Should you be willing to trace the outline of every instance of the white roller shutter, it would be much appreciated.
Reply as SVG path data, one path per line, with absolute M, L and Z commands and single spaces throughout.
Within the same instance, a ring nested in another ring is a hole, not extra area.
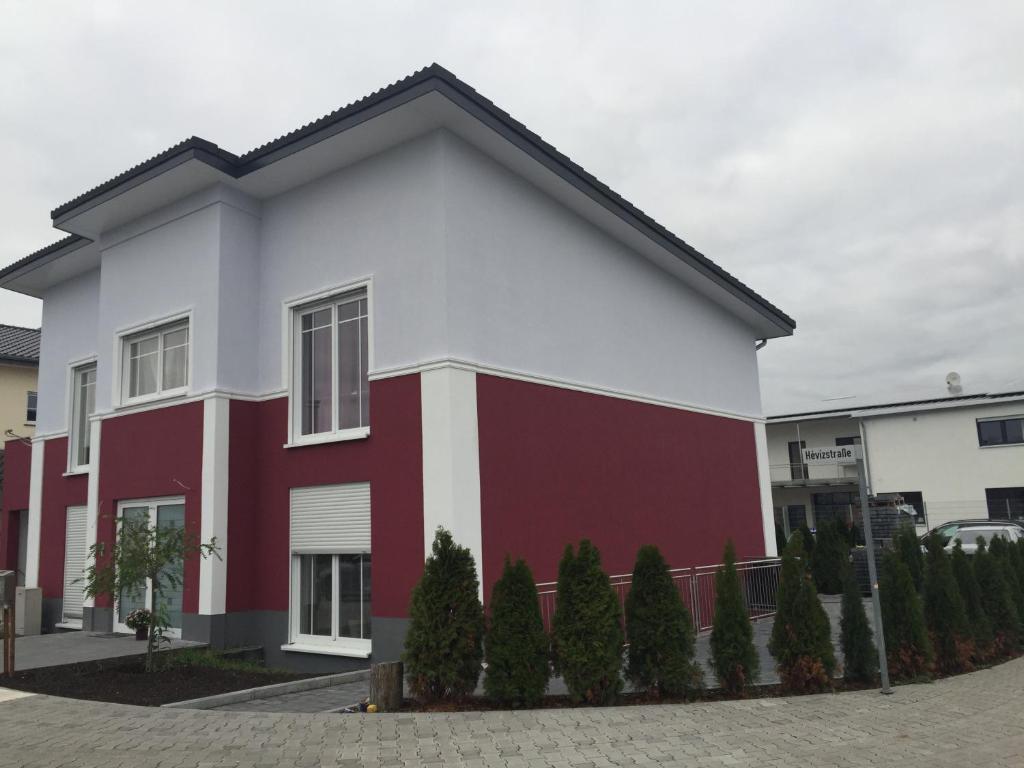
M 291 551 L 297 553 L 353 553 L 370 551 L 370 483 L 351 484 L 294 488 L 290 492 L 290 522 Z
M 86 541 L 87 513 L 86 507 L 69 507 L 67 511 L 64 574 L 63 611 L 64 621 L 81 621 L 83 614 L 84 583 L 83 578 L 87 552 Z

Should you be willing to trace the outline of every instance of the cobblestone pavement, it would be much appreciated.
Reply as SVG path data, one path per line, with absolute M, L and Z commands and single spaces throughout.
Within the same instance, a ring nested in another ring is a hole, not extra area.
M 143 708 L 35 696 L 0 702 L 0 766 L 131 766 L 137 768 L 164 766 L 505 766 L 509 768 L 597 768 L 620 765 L 753 766 L 899 766 L 903 768 L 1024 766 L 1024 663 L 1024 658 L 992 669 L 935 683 L 902 687 L 887 698 L 874 691 L 783 699 L 679 705 L 489 713 L 358 715 L 237 713 Z

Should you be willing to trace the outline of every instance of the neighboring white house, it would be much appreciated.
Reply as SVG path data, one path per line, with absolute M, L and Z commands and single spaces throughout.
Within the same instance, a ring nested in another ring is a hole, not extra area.
M 856 465 L 807 466 L 802 463 L 800 448 L 863 444 L 869 495 L 898 494 L 916 510 L 918 527 L 931 528 L 946 521 L 967 518 L 1024 518 L 1024 392 L 1004 392 L 865 406 L 772 416 L 767 421 L 768 448 L 775 519 L 787 533 L 805 522 L 812 529 L 828 518 L 859 519 Z

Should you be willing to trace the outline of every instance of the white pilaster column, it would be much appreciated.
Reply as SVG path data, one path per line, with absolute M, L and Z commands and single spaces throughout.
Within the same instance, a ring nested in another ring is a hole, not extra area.
M 449 530 L 458 544 L 469 548 L 475 559 L 483 597 L 483 578 L 480 479 L 476 384 L 476 372 L 446 366 L 421 373 L 422 442 L 423 447 L 424 535 L 425 555 L 429 555 L 437 526 L 442 526 Z
M 25 563 L 25 587 L 34 588 L 39 586 L 40 549 L 41 539 L 41 518 L 43 483 L 43 468 L 45 444 L 44 440 L 33 440 L 31 447 L 31 459 L 29 485 L 29 499 L 28 522 Z
M 90 435 L 89 456 L 90 460 L 87 487 L 87 514 L 86 543 L 87 551 L 97 543 L 98 539 L 99 499 L 99 476 L 101 441 L 102 421 L 98 419 L 92 419 L 89 423 Z M 83 607 L 95 607 L 95 598 L 87 595 L 83 600 Z
M 754 430 L 759 488 L 760 493 L 763 531 L 766 557 L 773 557 L 778 555 L 775 534 L 774 508 L 772 494 L 768 449 L 765 422 L 754 422 Z
M 201 511 L 201 542 L 206 543 L 215 538 L 219 557 L 211 556 L 200 560 L 199 598 L 198 611 L 200 615 L 213 615 L 224 614 L 226 610 L 226 593 L 228 542 L 228 495 L 229 425 L 230 399 L 218 395 L 204 399 Z

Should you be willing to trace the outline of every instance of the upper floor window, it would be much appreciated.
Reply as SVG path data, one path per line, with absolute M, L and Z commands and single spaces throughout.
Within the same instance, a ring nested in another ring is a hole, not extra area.
M 366 287 L 294 309 L 294 356 L 292 402 L 294 435 L 297 439 L 319 435 L 343 434 L 354 429 L 361 436 L 369 426 L 368 341 L 368 299 Z
M 72 379 L 70 441 L 70 469 L 74 470 L 87 468 L 90 462 L 90 430 L 89 417 L 94 413 L 95 405 L 96 363 L 90 363 L 76 367 L 72 371 Z
M 978 420 L 977 425 L 979 443 L 981 447 L 990 446 L 1024 444 L 1024 417 L 984 420 Z
M 179 321 L 124 337 L 122 351 L 122 402 L 129 402 L 136 399 L 177 393 L 186 389 L 189 379 L 188 361 L 189 357 L 189 322 Z
M 35 424 L 37 417 L 37 392 L 33 391 L 27 392 L 26 405 L 26 424 Z

